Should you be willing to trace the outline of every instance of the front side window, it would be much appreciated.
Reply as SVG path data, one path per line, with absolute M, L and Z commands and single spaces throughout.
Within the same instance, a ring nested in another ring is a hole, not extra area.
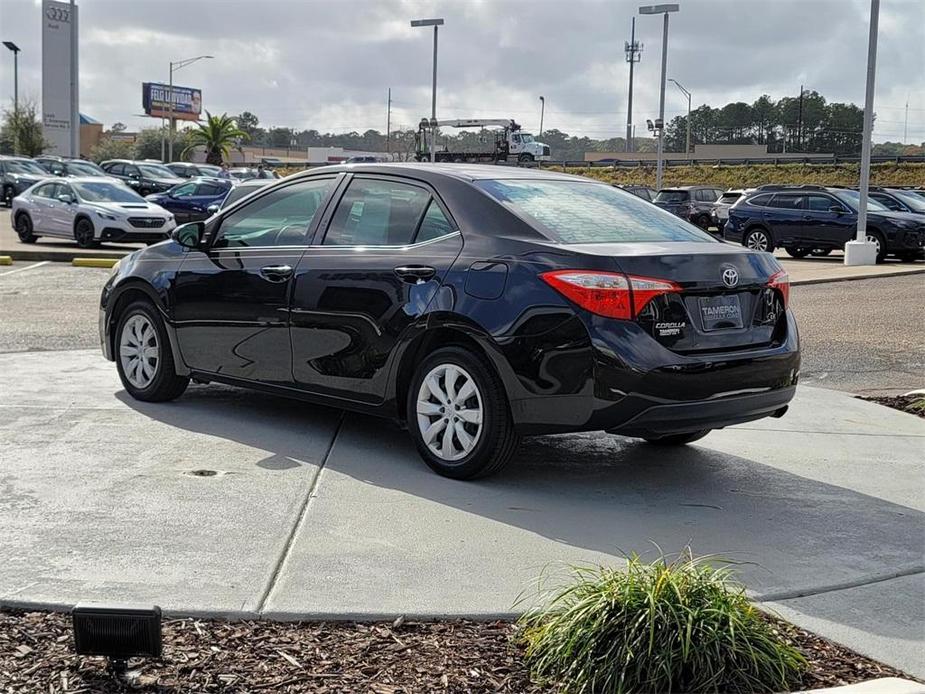
M 47 175 L 47 171 L 36 163 L 31 161 L 10 160 L 6 162 L 7 171 L 10 173 L 25 174 Z
M 37 187 L 32 194 L 37 197 L 49 199 L 54 199 L 56 194 L 55 192 L 58 186 L 54 182 Z
M 430 199 L 430 194 L 424 189 L 408 184 L 384 180 L 356 178 L 350 184 L 339 203 L 324 239 L 324 245 L 352 246 L 390 246 L 410 244 Z
M 475 182 L 477 186 L 555 241 L 569 244 L 677 241 L 719 243 L 713 237 L 668 212 L 648 203 L 632 194 L 603 184 L 558 180 L 487 180 Z
M 72 161 L 67 163 L 67 172 L 72 175 L 91 176 L 104 176 L 105 172 L 96 165 L 90 162 L 82 162 Z
M 172 171 L 164 166 L 159 165 L 145 164 L 138 167 L 145 176 L 152 178 L 175 178 L 176 176 Z
M 821 195 L 809 195 L 806 199 L 806 208 L 811 211 L 825 212 L 829 212 L 832 206 L 841 207 L 834 199 Z
M 222 222 L 214 248 L 237 248 L 300 245 L 304 245 L 312 222 L 335 183 L 333 177 L 306 181 L 272 191 L 228 215 Z
M 89 202 L 103 202 L 136 203 L 143 202 L 143 198 L 135 192 L 122 184 L 116 184 L 103 181 L 74 183 L 74 187 L 80 199 Z

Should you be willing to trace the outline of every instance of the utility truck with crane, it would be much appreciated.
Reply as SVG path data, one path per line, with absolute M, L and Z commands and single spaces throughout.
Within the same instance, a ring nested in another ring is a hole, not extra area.
M 460 119 L 437 121 L 422 119 L 415 137 L 415 160 L 420 161 L 430 161 L 431 157 L 430 147 L 436 128 L 442 127 L 463 128 L 500 128 L 490 131 L 491 146 L 480 147 L 477 151 L 450 151 L 445 145 L 443 149 L 436 148 L 434 158 L 436 162 L 471 162 L 494 163 L 501 161 L 523 162 L 546 161 L 550 160 L 550 147 L 534 140 L 531 134 L 522 132 L 521 126 L 512 119 Z M 482 137 L 479 142 L 485 142 L 486 138 Z

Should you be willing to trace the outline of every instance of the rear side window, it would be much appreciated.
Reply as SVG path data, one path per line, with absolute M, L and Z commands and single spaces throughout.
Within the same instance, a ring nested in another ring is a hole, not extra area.
M 454 229 L 435 200 L 431 200 L 420 226 L 415 241 L 418 243 L 438 238 L 453 233 Z
M 475 184 L 554 241 L 571 244 L 676 241 L 718 242 L 709 235 L 683 221 L 678 217 L 647 202 L 630 193 L 602 184 L 557 180 L 483 180 Z
M 115 164 L 111 164 L 105 167 L 106 171 L 116 175 L 125 175 L 125 168 L 123 164 L 117 163 Z
M 776 194 L 771 201 L 770 206 L 775 208 L 794 209 L 801 209 L 802 207 L 803 196 L 799 195 L 785 194 Z
M 766 207 L 770 205 L 771 200 L 773 196 L 772 194 L 762 194 L 747 199 L 746 203 L 753 206 L 762 207 Z
M 676 203 L 688 201 L 690 198 L 690 192 L 686 190 L 662 190 L 657 193 L 655 200 L 657 202 L 661 202 Z
M 411 243 L 419 223 L 430 200 L 430 194 L 425 190 L 416 186 L 385 180 L 356 178 L 350 184 L 339 203 L 323 241 L 323 245 L 355 246 L 407 245 Z

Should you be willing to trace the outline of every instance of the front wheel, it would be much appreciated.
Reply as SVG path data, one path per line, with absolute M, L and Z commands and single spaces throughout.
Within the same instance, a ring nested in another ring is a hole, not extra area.
M 533 155 L 526 153 L 521 153 L 518 158 L 519 162 L 524 163 L 535 161 Z
M 470 350 L 449 346 L 433 352 L 417 367 L 408 392 L 407 425 L 419 453 L 429 467 L 440 475 L 462 480 L 488 476 L 500 470 L 511 458 L 521 439 L 515 431 L 503 385 L 488 363 Z
M 773 242 L 768 232 L 760 228 L 747 231 L 743 243 L 747 248 L 758 251 L 773 252 L 774 248 Z
M 120 379 L 127 392 L 134 398 L 141 401 L 158 402 L 172 400 L 180 396 L 188 386 L 189 378 L 177 375 L 168 336 L 163 321 L 156 308 L 149 301 L 136 301 L 128 306 L 121 315 L 116 333 L 115 358 Z
M 75 240 L 78 246 L 83 249 L 93 248 L 99 245 L 95 238 L 95 234 L 92 222 L 89 219 L 83 218 L 78 220 L 75 226 L 74 233 Z
M 884 238 L 879 231 L 872 230 L 867 232 L 866 236 L 866 240 L 871 243 L 874 243 L 876 247 L 876 263 L 883 263 L 886 257 L 886 243 Z
M 701 439 L 711 432 L 707 429 L 698 431 L 681 434 L 670 435 L 658 437 L 644 437 L 645 441 L 651 444 L 659 446 L 681 446 Z
M 23 243 L 31 244 L 35 242 L 38 237 L 35 235 L 31 219 L 27 213 L 23 212 L 17 216 L 15 225 L 18 238 Z

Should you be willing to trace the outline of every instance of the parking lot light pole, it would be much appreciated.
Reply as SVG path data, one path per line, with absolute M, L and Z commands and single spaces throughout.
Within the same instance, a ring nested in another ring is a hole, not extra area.
M 879 0 L 871 0 L 871 7 L 865 103 L 859 193 L 856 240 L 847 242 L 844 254 L 844 265 L 875 265 L 877 256 L 876 243 L 868 241 L 866 228 L 869 185 L 871 146 L 873 119 L 873 108 L 875 84 L 879 10 Z
M 14 67 L 14 114 L 18 112 L 18 54 L 21 49 L 14 43 L 10 41 L 4 41 L 3 45 L 13 53 Z
M 639 6 L 640 15 L 651 15 L 664 14 L 663 31 L 659 107 L 659 116 L 656 122 L 657 138 L 657 161 L 656 184 L 657 190 L 662 188 L 663 173 L 664 113 L 664 108 L 666 84 L 669 14 L 673 12 L 679 12 L 679 4 L 663 4 L 661 5 Z
M 691 143 L 690 139 L 691 131 L 691 109 L 692 97 L 691 93 L 687 90 L 675 79 L 671 78 L 670 80 L 687 96 L 688 103 L 686 137 L 686 147 L 685 151 L 689 156 L 691 152 Z
M 433 38 L 433 63 L 432 86 L 432 110 L 430 122 L 431 128 L 431 145 L 430 158 L 432 163 L 435 162 L 436 138 L 437 127 L 436 112 L 437 68 L 438 27 L 444 24 L 444 18 L 435 18 L 433 19 L 411 20 L 411 27 L 420 27 L 433 26 L 434 31 Z
M 541 111 L 539 128 L 539 132 L 537 136 L 539 139 L 542 135 L 545 105 L 545 98 L 541 95 L 539 98 L 541 105 Z
M 175 128 L 173 91 L 173 72 L 202 59 L 211 59 L 215 56 L 207 55 L 203 55 L 170 63 L 169 78 L 168 105 L 169 138 L 168 147 L 168 161 L 173 161 L 173 144 Z

